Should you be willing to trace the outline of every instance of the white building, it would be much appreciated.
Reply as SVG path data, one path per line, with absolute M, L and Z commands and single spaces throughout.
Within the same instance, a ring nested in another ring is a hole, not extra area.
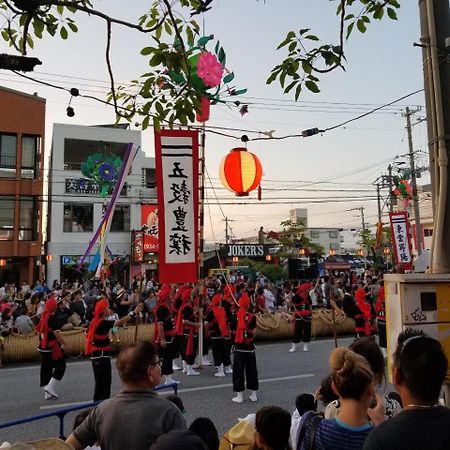
M 299 222 L 300 221 L 304 226 L 306 229 L 308 226 L 308 210 L 305 208 L 294 208 L 296 209 L 291 209 L 289 212 L 290 216 L 290 220 L 291 220 L 295 222 Z
M 55 124 L 53 131 L 52 150 L 49 174 L 49 210 L 47 254 L 53 256 L 47 264 L 47 280 L 50 285 L 55 280 L 80 278 L 79 273 L 74 270 L 77 266 L 101 220 L 105 201 L 101 196 L 98 184 L 83 177 L 79 166 L 92 154 L 100 152 L 106 155 L 113 154 L 123 157 L 129 142 L 141 146 L 141 132 L 110 127 Z M 126 283 L 129 268 L 124 261 L 129 260 L 131 245 L 131 230 L 141 229 L 141 203 L 156 203 L 155 176 L 155 159 L 146 157 L 141 149 L 134 160 L 131 171 L 126 180 L 126 184 L 118 200 L 107 242 L 108 247 L 114 257 L 119 257 L 121 263 L 120 270 Z M 97 244 L 91 255 L 99 248 Z
M 305 236 L 309 238 L 312 242 L 321 246 L 325 249 L 325 254 L 328 255 L 332 249 L 336 255 L 340 255 L 342 252 L 342 246 L 343 237 L 341 237 L 341 229 L 337 228 L 309 228 L 305 230 Z

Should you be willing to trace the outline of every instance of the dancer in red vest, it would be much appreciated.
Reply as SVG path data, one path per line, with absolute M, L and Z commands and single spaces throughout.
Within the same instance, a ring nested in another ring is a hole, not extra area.
M 154 339 L 159 349 L 159 357 L 162 359 L 161 372 L 165 377 L 165 384 L 175 381 L 172 379 L 173 369 L 173 359 L 178 356 L 178 350 L 176 338 L 177 336 L 175 323 L 170 305 L 170 299 L 173 292 L 172 288 L 168 285 L 163 285 L 160 291 L 156 307 L 155 314 L 156 319 Z
M 298 288 L 295 294 L 292 298 L 292 304 L 294 320 L 294 337 L 292 345 L 289 351 L 291 353 L 295 352 L 298 344 L 303 341 L 303 351 L 308 352 L 308 345 L 311 339 L 312 316 L 312 312 L 311 308 L 312 302 L 309 295 L 309 291 L 314 287 L 311 283 L 302 283 Z
M 207 321 L 209 330 L 209 334 L 212 344 L 212 349 L 214 364 L 218 371 L 214 375 L 218 377 L 223 377 L 227 374 L 232 373 L 231 364 L 231 358 L 230 354 L 231 350 L 231 336 L 229 326 L 231 315 L 222 305 L 222 296 L 220 293 L 216 293 L 212 298 L 212 307 L 207 316 Z
M 143 304 L 137 305 L 135 309 L 127 315 L 117 320 L 106 320 L 105 318 L 111 314 L 108 301 L 104 297 L 95 304 L 93 319 L 90 324 L 86 338 L 85 354 L 90 356 L 94 373 L 95 383 L 94 395 L 93 400 L 98 401 L 110 398 L 112 377 L 111 370 L 111 359 L 112 349 L 109 334 L 113 327 L 122 326 L 143 309 Z
M 55 389 L 58 382 L 62 380 L 66 369 L 64 350 L 65 343 L 59 329 L 58 321 L 54 315 L 57 308 L 57 301 L 55 297 L 49 297 L 45 305 L 45 308 L 39 323 L 36 327 L 36 330 L 39 334 L 40 343 L 38 349 L 41 356 L 40 385 L 44 391 L 44 398 L 47 400 L 58 396 Z
M 233 388 L 237 395 L 232 400 L 237 403 L 244 402 L 243 393 L 246 384 L 247 389 L 251 390 L 250 401 L 257 401 L 257 391 L 259 387 L 254 341 L 254 331 L 256 327 L 256 316 L 248 311 L 250 304 L 250 298 L 245 291 L 239 299 L 239 310 L 237 313 L 237 323 L 233 324 L 236 334 L 233 351 Z

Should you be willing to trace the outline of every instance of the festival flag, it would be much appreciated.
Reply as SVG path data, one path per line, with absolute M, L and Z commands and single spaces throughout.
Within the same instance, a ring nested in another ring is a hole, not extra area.
M 196 282 L 198 277 L 198 193 L 199 163 L 198 140 L 198 130 L 172 130 L 162 129 L 160 132 L 155 131 L 155 156 L 157 183 L 159 234 L 159 279 L 161 283 L 175 283 Z
M 391 227 L 395 259 L 395 264 L 401 264 L 405 270 L 412 270 L 412 262 L 411 245 L 409 231 L 409 225 L 407 212 L 405 211 L 391 213 L 389 214 Z
M 127 148 L 119 174 L 117 183 L 113 191 L 110 202 L 94 235 L 89 244 L 87 249 L 78 266 L 79 269 L 84 261 L 91 252 L 98 239 L 104 229 L 104 239 L 102 240 L 100 252 L 101 261 L 103 261 L 105 253 L 107 235 L 117 202 L 121 191 L 122 191 L 126 178 L 130 172 L 133 161 L 140 147 L 134 144 L 130 143 Z

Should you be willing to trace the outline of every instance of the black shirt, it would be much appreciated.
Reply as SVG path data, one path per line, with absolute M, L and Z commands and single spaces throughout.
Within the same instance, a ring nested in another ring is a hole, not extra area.
M 172 316 L 169 309 L 166 305 L 160 305 L 156 311 L 156 316 L 157 322 L 159 322 L 163 323 L 163 329 L 166 331 L 170 331 L 174 329 L 174 324 L 172 318 Z
M 418 409 L 404 410 L 398 415 L 376 427 L 369 435 L 362 450 L 442 450 L 450 448 L 450 409 L 442 406 L 426 409 Z
M 42 342 L 42 337 L 40 333 L 39 335 L 39 341 L 40 339 L 39 350 L 42 351 L 52 351 L 50 344 L 51 342 L 56 340 L 55 331 L 59 331 L 59 322 L 57 318 L 53 315 L 49 317 L 48 321 L 48 325 L 49 331 L 47 334 L 47 343 L 45 347 L 43 347 Z
M 110 351 L 110 341 L 109 334 L 110 330 L 114 327 L 115 321 L 113 320 L 102 320 L 94 332 L 93 346 L 95 347 L 104 348 Z

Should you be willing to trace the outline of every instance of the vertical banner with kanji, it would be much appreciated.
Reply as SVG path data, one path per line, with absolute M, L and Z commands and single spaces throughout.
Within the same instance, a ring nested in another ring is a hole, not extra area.
M 409 226 L 407 212 L 405 211 L 391 213 L 389 214 L 391 226 L 393 243 L 396 264 L 401 264 L 405 270 L 412 270 L 412 262 L 411 245 L 409 231 Z
M 144 253 L 155 253 L 159 251 L 158 228 L 158 206 L 149 204 L 147 205 L 141 205 L 141 225 L 144 232 Z
M 198 131 L 188 130 L 162 130 L 155 132 L 155 155 L 157 182 L 159 237 L 159 279 L 161 283 L 175 283 L 196 282 L 198 274 L 198 225 L 199 191 L 198 187 L 199 167 Z

